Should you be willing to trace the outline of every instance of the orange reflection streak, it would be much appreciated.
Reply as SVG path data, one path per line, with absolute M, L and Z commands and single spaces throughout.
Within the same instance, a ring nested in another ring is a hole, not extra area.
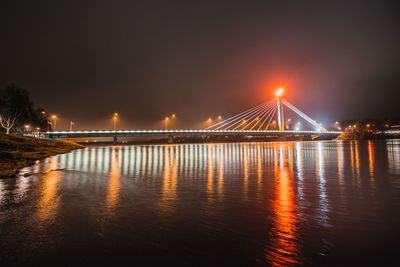
M 213 157 L 211 149 L 212 149 L 212 145 L 209 145 L 208 148 L 208 174 L 207 191 L 209 195 L 209 200 L 212 200 L 213 186 L 213 174 L 214 176 L 213 169 L 214 169 L 213 162 Z
M 248 187 L 248 180 L 249 176 L 248 167 L 248 148 L 246 143 L 243 147 L 243 152 L 244 156 L 243 160 L 244 168 L 244 192 L 245 198 L 247 197 Z
M 357 182 L 358 187 L 360 184 L 360 165 L 359 154 L 359 150 L 358 141 L 356 141 L 355 146 L 355 152 L 356 166 Z
M 350 144 L 350 148 L 351 158 L 350 163 L 351 161 L 351 167 L 353 178 L 353 183 L 354 181 L 355 174 L 354 161 L 354 152 L 353 141 L 351 141 Z
M 174 152 L 170 153 L 170 151 L 171 147 L 168 147 L 165 152 L 164 168 L 163 179 L 163 199 L 166 200 L 171 200 L 176 198 L 176 193 L 177 175 L 176 156 Z M 172 161 L 172 169 L 171 166 L 171 159 Z M 171 158 L 172 155 L 172 160 Z
M 221 197 L 222 195 L 223 188 L 224 172 L 223 156 L 222 151 L 219 160 L 219 169 L 218 186 L 218 193 Z
M 300 259 L 298 245 L 296 244 L 298 240 L 298 230 L 297 225 L 298 221 L 296 197 L 290 174 L 290 170 L 287 163 L 289 162 L 286 152 L 288 148 L 287 144 L 283 146 L 277 144 L 274 148 L 278 145 L 280 154 L 286 156 L 281 158 L 285 163 L 280 164 L 274 168 L 275 176 L 274 198 L 271 202 L 272 211 L 274 215 L 272 219 L 273 226 L 270 234 L 271 236 L 271 245 L 265 248 L 265 256 L 266 258 L 272 266 L 286 266 L 300 263 Z
M 41 196 L 38 202 L 38 209 L 36 215 L 38 219 L 42 222 L 48 221 L 49 220 L 54 219 L 58 209 L 60 197 L 57 193 L 59 184 L 61 177 L 61 172 L 57 171 L 58 165 L 56 161 L 56 157 L 54 156 L 50 158 L 50 162 L 48 167 L 48 171 L 45 176 L 42 180 L 42 184 L 39 188 Z
M 257 171 L 258 177 L 257 182 L 258 188 L 259 190 L 260 186 L 262 179 L 262 164 L 261 151 L 260 144 L 258 144 L 257 147 Z
M 373 187 L 375 187 L 374 171 L 375 161 L 375 154 L 373 144 L 371 141 L 368 141 L 368 145 L 369 163 L 369 170 L 371 181 L 372 188 Z
M 339 184 L 343 185 L 343 152 L 343 146 L 342 148 L 341 143 L 337 142 L 337 152 L 338 170 Z
M 120 190 L 120 171 L 118 157 L 118 152 L 116 151 L 115 150 L 113 158 L 112 165 L 109 176 L 107 188 L 107 192 L 105 202 L 106 209 L 110 212 L 114 209 L 118 201 Z

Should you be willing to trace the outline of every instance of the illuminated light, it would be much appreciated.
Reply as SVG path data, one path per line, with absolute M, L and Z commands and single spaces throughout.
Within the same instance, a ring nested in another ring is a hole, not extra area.
M 356 128 L 357 126 L 358 125 L 354 124 L 353 127 Z
M 221 114 L 220 116 L 219 114 L 218 119 L 221 120 L 222 118 Z
M 279 88 L 276 92 L 275 95 L 277 96 L 281 96 L 283 94 L 284 90 L 283 88 Z
M 171 115 L 172 118 L 176 118 L 176 115 L 174 114 Z
M 369 128 L 370 126 L 370 124 L 367 124 L 366 127 Z
M 259 120 L 259 117 L 257 117 L 256 120 Z
M 56 115 L 52 115 L 51 117 L 52 119 L 56 119 L 58 117 Z
M 339 121 L 336 121 L 335 124 L 338 125 L 339 123 Z

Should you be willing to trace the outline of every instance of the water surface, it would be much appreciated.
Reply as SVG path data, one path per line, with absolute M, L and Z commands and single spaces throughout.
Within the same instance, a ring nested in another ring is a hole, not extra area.
M 313 265 L 390 264 L 391 260 L 397 260 L 396 250 L 400 236 L 400 140 L 381 141 L 343 141 L 161 145 L 90 147 L 49 158 L 23 170 L 26 176 L 0 180 L 0 263 L 32 264 L 83 263 L 114 264 L 133 263 L 146 265 L 172 263 L 178 265 Z

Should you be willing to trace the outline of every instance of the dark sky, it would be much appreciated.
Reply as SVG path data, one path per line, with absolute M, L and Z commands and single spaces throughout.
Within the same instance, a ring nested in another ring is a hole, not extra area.
M 74 119 L 78 128 L 106 128 L 111 126 L 110 118 L 115 111 L 121 114 L 122 127 L 149 127 L 175 112 L 183 125 L 193 126 L 211 116 L 235 114 L 272 98 L 275 88 L 283 85 L 286 89 L 286 98 L 310 116 L 322 122 L 373 117 L 400 117 L 400 1 L 266 1 L 53 1 L 4 1 L 0 1 L 0 87 L 13 82 L 30 90 L 35 102 L 60 117 L 60 124 Z

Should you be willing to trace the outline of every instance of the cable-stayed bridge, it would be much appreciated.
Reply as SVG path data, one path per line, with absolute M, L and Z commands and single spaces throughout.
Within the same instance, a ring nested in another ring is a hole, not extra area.
M 210 137 L 215 136 L 224 137 L 279 137 L 302 136 L 321 136 L 336 137 L 343 133 L 340 131 L 329 131 L 301 111 L 288 101 L 282 97 L 283 89 L 279 89 L 276 93 L 276 97 L 271 100 L 254 107 L 209 126 L 205 129 L 186 129 L 164 130 L 124 130 L 76 131 L 57 131 L 47 132 L 46 136 L 50 138 L 77 138 L 110 137 L 116 142 L 118 137 L 168 137 L 168 142 L 173 142 L 173 137 L 194 137 L 199 136 Z M 285 117 L 290 119 L 285 120 Z

